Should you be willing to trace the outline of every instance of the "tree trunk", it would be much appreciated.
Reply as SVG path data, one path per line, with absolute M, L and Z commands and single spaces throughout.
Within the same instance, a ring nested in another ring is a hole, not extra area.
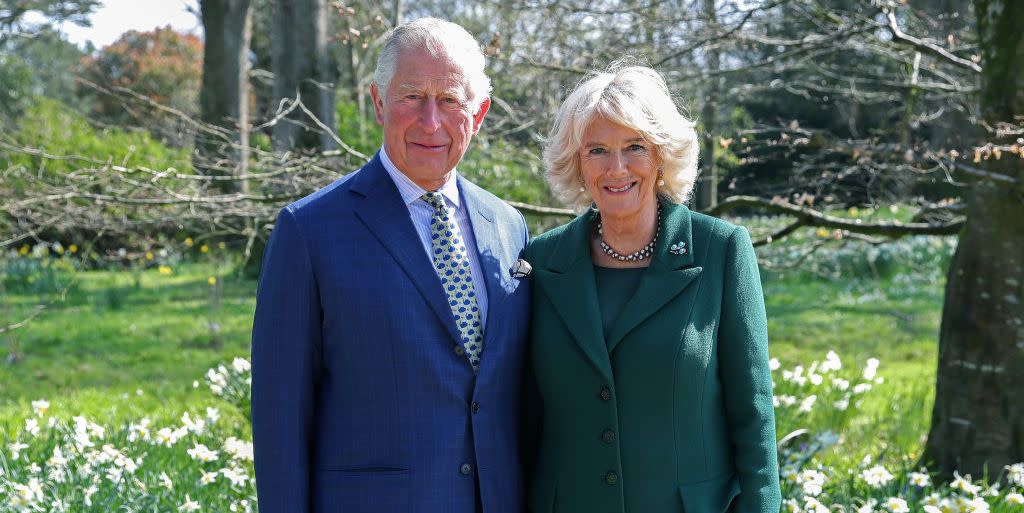
M 274 4 L 273 31 L 274 105 L 278 104 L 283 99 L 294 99 L 298 97 L 316 119 L 312 119 L 298 107 L 276 124 L 273 130 L 273 143 L 275 150 L 286 151 L 297 149 L 330 150 L 336 147 L 333 137 L 323 129 L 335 130 L 335 94 L 337 71 L 329 45 L 328 29 L 330 25 L 331 10 L 327 5 L 327 0 L 279 0 Z
M 720 96 L 720 77 L 714 74 L 720 69 L 720 56 L 717 47 L 710 47 L 707 52 L 707 72 L 711 75 L 708 79 L 704 93 L 704 99 L 701 117 L 703 127 L 701 157 L 702 171 L 697 183 L 695 199 L 695 208 L 699 211 L 705 211 L 717 205 L 718 191 L 718 173 L 715 161 L 716 135 L 717 130 L 716 105 L 723 100 Z M 715 0 L 703 0 L 705 27 L 717 29 L 717 17 Z
M 931 427 L 923 461 L 948 480 L 955 469 L 979 477 L 987 470 L 990 475 L 999 473 L 1005 465 L 1024 461 L 1024 403 L 1019 399 L 1024 386 L 1024 237 L 1024 167 L 1017 155 L 1007 154 L 998 159 L 993 155 L 984 166 L 990 171 L 1016 179 L 1016 183 L 981 181 L 973 185 L 968 198 L 969 216 L 949 269 L 940 335 L 936 396 Z M 1024 33 L 1018 29 L 1024 21 L 1024 4 L 1014 0 L 975 0 L 982 67 L 981 112 L 988 126 L 995 127 L 1001 122 L 1012 122 L 1024 114 L 1024 68 L 1018 56 L 1024 54 Z M 990 133 L 989 141 L 998 144 L 1014 144 L 1016 136 Z
M 248 55 L 251 32 L 251 0 L 201 0 L 200 7 L 205 36 L 202 83 L 199 97 L 200 121 L 224 129 L 227 137 L 220 137 L 200 131 L 196 136 L 193 164 L 197 171 L 211 175 L 245 174 L 247 169 L 248 151 Z M 246 182 L 218 181 L 216 186 L 224 192 L 247 191 Z

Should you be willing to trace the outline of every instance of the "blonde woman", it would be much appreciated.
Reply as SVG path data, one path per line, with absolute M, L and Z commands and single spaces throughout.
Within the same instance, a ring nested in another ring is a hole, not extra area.
M 691 194 L 697 173 L 698 142 L 693 123 L 678 112 L 662 76 L 648 67 L 620 66 L 588 77 L 562 104 L 544 152 L 548 182 L 559 197 L 584 211 L 578 218 L 535 239 L 526 250 L 534 281 L 529 371 L 537 392 L 529 406 L 539 419 L 539 447 L 530 477 L 529 507 L 534 513 L 616 511 L 652 513 L 777 513 L 780 501 L 765 312 L 756 258 L 746 229 L 690 210 L 683 204 Z

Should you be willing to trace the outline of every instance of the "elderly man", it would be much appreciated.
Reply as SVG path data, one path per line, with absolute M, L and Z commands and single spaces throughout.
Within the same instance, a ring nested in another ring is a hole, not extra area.
M 497 198 L 461 177 L 455 169 L 488 112 L 490 83 L 478 43 L 460 26 L 429 17 L 400 26 L 389 35 L 379 58 L 371 91 L 378 121 L 383 125 L 384 145 L 370 162 L 356 172 L 281 210 L 265 255 L 253 330 L 252 412 L 257 486 L 260 513 L 442 512 L 446 513 L 517 512 L 523 509 L 521 465 L 518 454 L 519 394 L 529 311 L 529 285 L 515 269 L 528 237 L 523 216 Z

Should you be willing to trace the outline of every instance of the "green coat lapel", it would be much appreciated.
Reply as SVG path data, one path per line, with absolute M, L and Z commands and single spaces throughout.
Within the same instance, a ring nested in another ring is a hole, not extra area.
M 679 294 L 702 272 L 702 267 L 693 267 L 694 261 L 691 221 L 691 214 L 687 207 L 659 199 L 662 209 L 662 231 L 659 236 L 650 265 L 642 274 L 640 283 L 634 295 L 627 303 L 612 327 L 608 341 L 607 352 L 611 353 L 628 333 Z M 685 253 L 680 254 L 671 252 L 671 245 L 685 242 Z
M 561 317 L 582 351 L 596 368 L 611 382 L 612 378 L 611 365 L 606 343 L 604 339 L 593 268 L 590 255 L 589 243 L 595 212 L 591 211 L 576 218 L 566 229 L 551 257 L 547 269 L 535 269 L 540 287 L 551 300 L 557 315 Z

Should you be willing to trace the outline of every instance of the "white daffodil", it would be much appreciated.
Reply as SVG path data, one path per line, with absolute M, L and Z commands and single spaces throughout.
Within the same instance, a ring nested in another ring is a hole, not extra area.
M 234 437 L 230 437 L 225 440 L 223 447 L 226 452 L 231 455 L 233 459 L 253 462 L 254 458 L 253 446 L 252 442 L 243 441 Z
M 881 465 L 876 465 L 876 466 L 866 469 L 861 472 L 860 476 L 867 484 L 873 488 L 879 488 L 888 484 L 894 479 L 894 476 L 890 473 Z
M 207 472 L 201 469 L 200 468 L 201 476 L 199 482 L 201 486 L 206 486 L 215 482 L 218 474 L 218 472 Z
M 232 366 L 235 371 L 240 374 L 250 371 L 251 365 L 249 361 L 243 358 L 236 358 L 232 362 Z
M 25 421 L 25 432 L 29 433 L 32 437 L 37 436 L 40 432 L 40 428 L 38 420 L 34 418 L 26 418 Z
M 1015 492 L 1013 493 L 1008 493 L 1004 498 L 1005 502 L 1009 504 L 1020 506 L 1020 505 L 1024 505 L 1024 495 Z
M 813 394 L 801 400 L 800 405 L 798 410 L 801 412 L 809 412 L 812 410 L 815 403 L 817 399 L 816 395 Z
M 927 487 L 931 485 L 931 483 L 929 475 L 923 472 L 911 472 L 908 476 L 908 481 L 910 484 L 919 488 L 923 488 Z
M 159 477 L 160 485 L 169 490 L 173 490 L 173 482 L 165 472 L 161 472 Z
M 897 497 L 891 497 L 886 500 L 885 504 L 885 508 L 892 513 L 909 513 L 910 509 L 908 503 L 904 499 Z
M 876 499 L 870 498 L 859 507 L 856 509 L 857 513 L 873 513 L 878 503 Z
M 247 483 L 250 479 L 243 469 L 236 467 L 227 467 L 220 470 L 220 472 L 226 479 L 230 481 L 233 486 L 241 486 Z
M 218 421 L 220 417 L 220 413 L 218 409 L 213 407 L 208 407 L 206 411 L 207 414 L 206 417 L 210 424 L 214 424 Z
M 796 482 L 801 485 L 804 495 L 811 496 L 817 496 L 821 494 L 823 490 L 823 486 L 827 479 L 826 475 L 816 470 L 809 469 L 800 472 L 796 478 Z
M 1018 463 L 1006 466 L 1007 474 L 1007 478 L 1009 482 L 1018 486 L 1024 486 L 1024 463 Z
M 805 497 L 804 502 L 804 506 L 803 510 L 807 513 L 830 513 L 830 511 L 827 506 L 826 506 L 819 501 L 813 497 Z
M 32 401 L 31 404 L 34 412 L 38 417 L 42 417 L 46 414 L 50 407 L 49 401 L 40 399 L 41 400 Z
M 208 462 L 215 461 L 218 457 L 218 452 L 211 450 L 203 444 L 195 443 L 193 448 L 187 450 L 187 453 L 195 460 L 203 462 Z
M 866 366 L 864 370 L 862 375 L 864 380 L 869 381 L 873 380 L 875 378 L 880 361 L 876 358 L 869 358 Z
M 20 442 L 14 442 L 10 444 L 9 443 L 8 448 L 11 454 L 11 459 L 17 461 L 20 457 L 21 452 L 30 447 L 28 445 Z
M 187 513 L 191 513 L 200 510 L 200 504 L 192 500 L 188 494 L 186 494 L 186 498 L 184 503 L 178 507 L 178 510 Z
M 948 486 L 952 489 L 962 491 L 973 496 L 978 494 L 982 487 L 972 484 L 970 475 L 962 476 L 956 471 L 954 471 L 954 481 Z

